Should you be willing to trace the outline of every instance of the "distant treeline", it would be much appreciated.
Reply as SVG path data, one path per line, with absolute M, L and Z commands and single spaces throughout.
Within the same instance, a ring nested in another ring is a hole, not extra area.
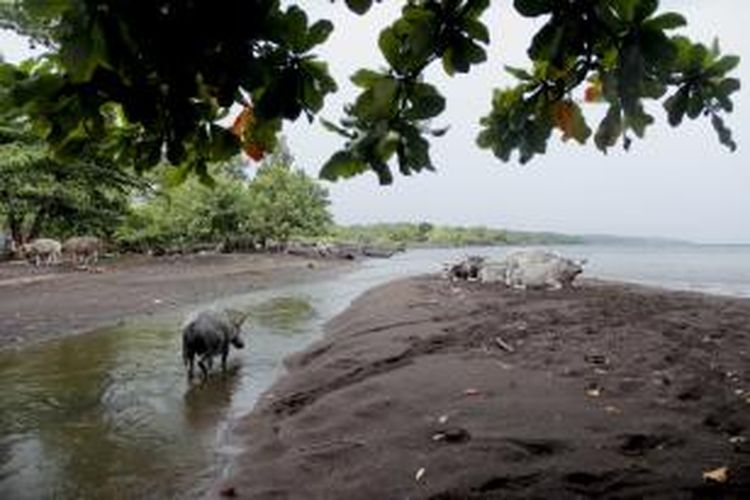
M 571 244 L 581 244 L 585 242 L 582 237 L 548 232 L 533 232 L 515 231 L 478 226 L 467 227 L 434 225 L 427 222 L 420 223 L 383 223 L 362 225 L 336 226 L 331 230 L 331 237 L 336 242 L 356 243 L 366 245 L 401 247 L 405 246 L 414 247 L 486 246 L 497 245 Z

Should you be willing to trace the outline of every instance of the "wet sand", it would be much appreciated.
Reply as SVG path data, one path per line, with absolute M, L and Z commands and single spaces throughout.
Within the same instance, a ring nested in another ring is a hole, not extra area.
M 523 498 L 749 498 L 750 489 L 750 301 L 587 280 L 580 289 L 568 291 L 518 291 L 473 283 L 452 284 L 434 276 L 399 281 L 369 291 L 329 324 L 326 336 L 286 362 L 290 371 L 273 386 L 238 426 L 238 437 L 245 448 L 228 476 L 214 492 L 241 498 L 410 499 Z
M 87 331 L 127 321 L 139 316 L 155 314 L 196 303 L 203 303 L 225 296 L 240 294 L 265 287 L 320 277 L 337 272 L 350 264 L 334 260 L 318 260 L 278 254 L 199 254 L 187 256 L 164 257 L 130 256 L 112 261 L 102 261 L 94 272 L 77 270 L 68 265 L 35 268 L 24 262 L 8 262 L 0 264 L 0 349 L 18 347 L 72 333 Z

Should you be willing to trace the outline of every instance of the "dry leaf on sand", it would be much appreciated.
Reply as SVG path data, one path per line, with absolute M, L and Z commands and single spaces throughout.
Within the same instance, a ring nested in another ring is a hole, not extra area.
M 586 391 L 586 395 L 590 397 L 595 398 L 600 397 L 602 393 L 601 389 L 597 387 L 593 388 L 591 388 Z
M 703 477 L 704 481 L 718 483 L 726 483 L 728 479 L 729 474 L 729 470 L 726 466 L 703 472 Z

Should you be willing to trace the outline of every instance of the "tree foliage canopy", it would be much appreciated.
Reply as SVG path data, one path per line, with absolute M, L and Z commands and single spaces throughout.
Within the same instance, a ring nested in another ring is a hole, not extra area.
M 324 63 L 312 52 L 328 38 L 334 26 L 327 20 L 312 22 L 300 5 L 283 6 L 279 0 L 168 0 L 148 1 L 112 0 L 18 0 L 0 8 L 0 23 L 51 47 L 50 70 L 3 65 L 0 74 L 4 103 L 34 117 L 39 129 L 60 154 L 74 154 L 86 137 L 107 137 L 117 158 L 143 169 L 157 165 L 164 158 L 186 172 L 205 176 L 209 163 L 228 159 L 242 150 L 255 159 L 272 150 L 284 119 L 313 118 L 322 109 L 325 97 L 337 88 Z M 662 101 L 670 124 L 677 127 L 685 118 L 709 117 L 722 143 L 733 150 L 736 145 L 722 117 L 733 110 L 732 94 L 739 89 L 739 81 L 729 75 L 740 59 L 721 54 L 717 43 L 709 47 L 673 33 L 687 22 L 680 14 L 660 12 L 658 0 L 513 0 L 518 13 L 546 21 L 528 44 L 529 68 L 506 68 L 519 81 L 515 87 L 495 90 L 476 143 L 506 162 L 516 153 L 521 164 L 544 152 L 555 128 L 564 139 L 585 143 L 591 139 L 604 152 L 621 141 L 626 149 L 655 121 L 644 105 L 649 100 Z M 449 76 L 465 73 L 485 61 L 492 33 L 482 18 L 490 0 L 404 0 L 400 17 L 381 31 L 378 44 L 386 64 L 385 69 L 360 69 L 351 79 L 361 92 L 340 122 L 323 124 L 344 138 L 344 146 L 322 167 L 321 176 L 332 181 L 372 170 L 383 184 L 393 182 L 393 164 L 403 175 L 435 169 L 430 154 L 430 138 L 446 133 L 430 124 L 445 109 L 445 100 L 436 86 L 424 80 L 425 68 L 438 63 Z M 607 114 L 599 124 L 589 124 L 577 93 L 583 90 L 583 101 L 601 101 L 607 105 Z M 235 103 L 245 108 L 230 129 L 217 124 Z M 366 15 L 373 0 L 345 0 L 344 4 L 356 14 Z
M 253 233 L 264 243 L 269 240 L 285 242 L 294 236 L 309 237 L 325 234 L 332 224 L 332 217 L 328 209 L 329 205 L 328 191 L 308 176 L 303 170 L 295 169 L 288 155 L 283 154 L 282 148 L 282 154 L 276 153 L 264 161 L 249 186 L 250 208 L 249 223 Z
M 189 249 L 192 245 L 230 243 L 235 240 L 250 242 L 262 248 L 271 242 L 285 243 L 292 237 L 315 237 L 326 233 L 333 220 L 328 210 L 329 201 L 327 191 L 302 171 L 294 168 L 292 159 L 281 142 L 276 150 L 265 159 L 253 178 L 249 181 L 236 163 L 214 164 L 208 168 L 212 181 L 210 186 L 193 177 L 181 182 L 174 170 L 160 167 L 149 174 L 154 180 L 155 189 L 152 194 L 135 203 L 123 225 L 118 228 L 116 238 L 123 248 L 135 250 L 148 250 Z
M 5 119 L 0 118 L 0 215 L 7 225 L 14 240 L 18 243 L 44 235 L 51 236 L 83 234 L 111 235 L 127 210 L 130 192 L 135 189 L 146 189 L 143 180 L 101 157 L 100 151 L 91 144 L 81 156 L 74 160 L 62 161 L 53 155 L 41 138 L 23 121 Z

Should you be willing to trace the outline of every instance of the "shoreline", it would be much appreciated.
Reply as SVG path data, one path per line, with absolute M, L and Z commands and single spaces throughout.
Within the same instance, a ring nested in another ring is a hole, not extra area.
M 288 371 L 268 389 L 251 414 L 236 422 L 236 437 L 244 447 L 227 478 L 216 485 L 216 492 L 232 489 L 240 498 L 514 498 L 603 496 L 750 495 L 750 300 L 624 283 L 584 280 L 582 288 L 570 291 L 511 291 L 500 286 L 449 282 L 429 275 L 393 281 L 364 293 L 328 324 L 324 337 L 285 361 Z M 703 475 L 725 467 L 730 471 L 727 482 L 712 481 Z
M 180 309 L 220 298 L 298 281 L 320 279 L 348 269 L 351 265 L 349 261 L 318 259 L 277 254 L 197 254 L 177 257 L 152 257 L 138 256 L 100 263 L 100 272 L 92 273 L 64 267 L 35 269 L 24 264 L 8 263 L 0 265 L 0 350 L 20 349 L 65 336 L 78 335 L 127 322 L 165 313 L 171 309 Z

